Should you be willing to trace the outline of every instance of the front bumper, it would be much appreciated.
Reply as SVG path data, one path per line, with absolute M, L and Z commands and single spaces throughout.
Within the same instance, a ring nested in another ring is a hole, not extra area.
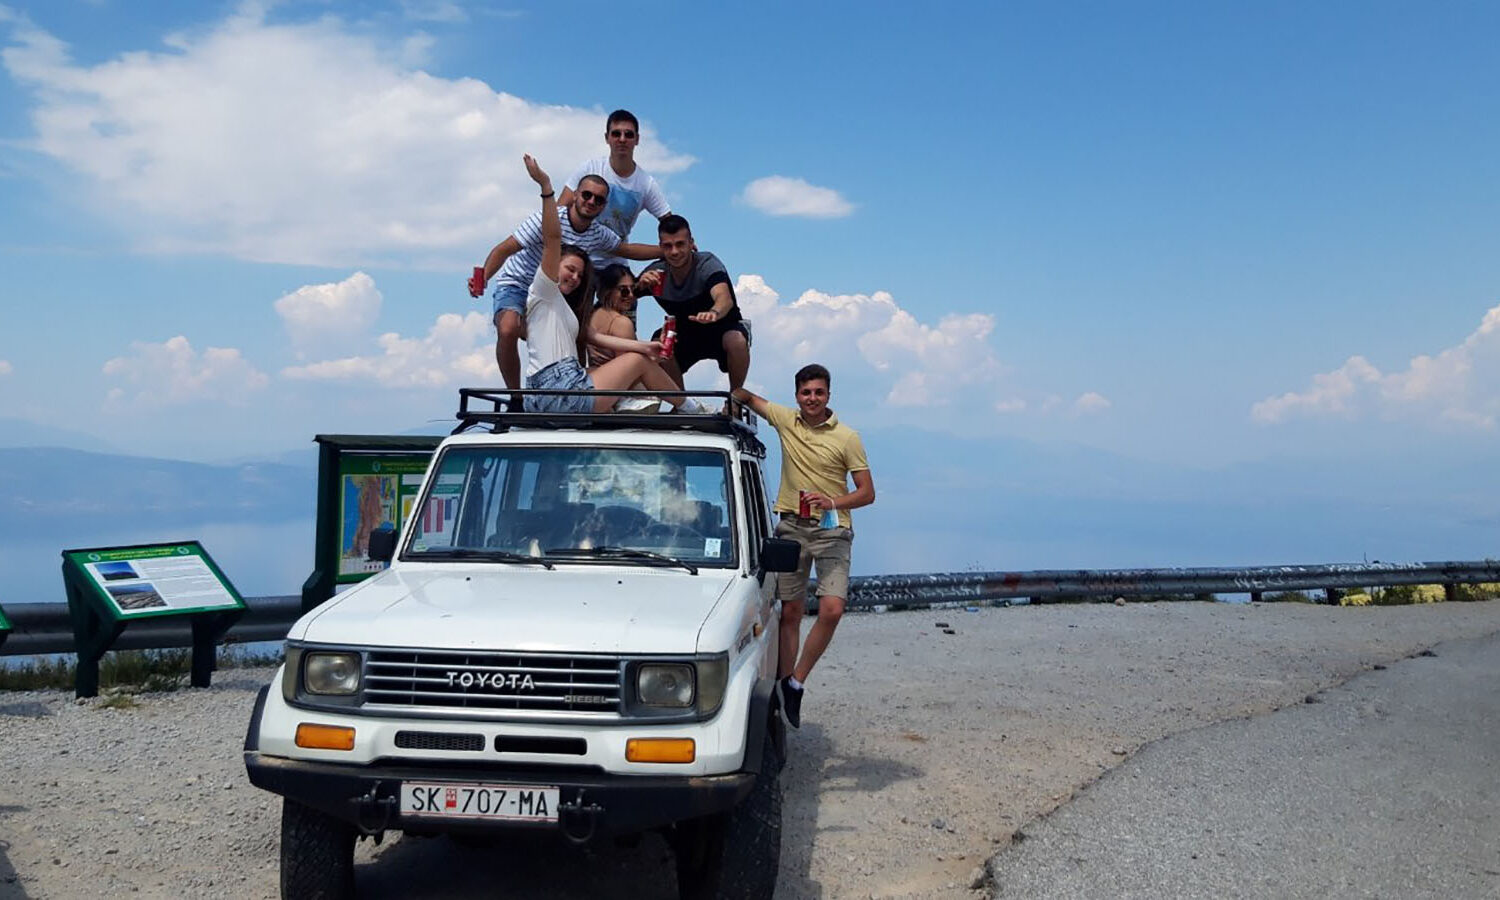
M 392 828 L 422 833 L 492 831 L 518 829 L 558 830 L 580 843 L 596 837 L 644 831 L 734 808 L 749 792 L 756 776 L 743 772 L 709 776 L 629 776 L 590 771 L 504 767 L 360 765 L 299 761 L 248 751 L 243 754 L 251 783 L 354 825 L 368 835 Z M 522 823 L 503 821 L 446 821 L 423 817 L 403 817 L 399 811 L 400 788 L 404 781 L 471 783 L 475 782 L 560 788 L 558 822 Z

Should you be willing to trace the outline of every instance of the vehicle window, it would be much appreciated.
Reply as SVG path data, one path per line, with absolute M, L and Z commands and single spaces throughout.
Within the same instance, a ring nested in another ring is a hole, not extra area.
M 741 462 L 741 485 L 746 505 L 746 517 L 749 527 L 749 537 L 750 545 L 747 549 L 747 559 L 751 569 L 758 567 L 758 559 L 761 545 L 768 533 L 763 493 L 760 489 L 760 478 L 758 468 L 754 463 Z
M 406 552 L 409 558 L 453 556 L 453 551 L 492 551 L 539 556 L 551 549 L 623 548 L 667 555 L 695 565 L 734 565 L 736 549 L 730 514 L 727 455 L 721 451 L 638 448 L 510 446 L 477 448 L 459 447 L 443 452 Z

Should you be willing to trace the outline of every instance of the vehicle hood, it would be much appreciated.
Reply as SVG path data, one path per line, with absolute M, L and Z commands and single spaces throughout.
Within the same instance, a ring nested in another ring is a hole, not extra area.
M 394 567 L 341 594 L 304 616 L 293 628 L 288 637 L 318 643 L 441 649 L 632 654 L 637 653 L 695 653 L 700 629 L 736 574 L 727 570 L 701 569 L 696 576 L 677 569 L 632 567 L 560 565 L 551 572 L 536 566 L 465 564 Z

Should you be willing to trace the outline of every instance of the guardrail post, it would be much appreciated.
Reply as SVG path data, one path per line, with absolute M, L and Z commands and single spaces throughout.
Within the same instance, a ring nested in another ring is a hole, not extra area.
M 1263 598 L 1262 592 L 1256 591 L 1250 592 L 1250 598 L 1252 603 L 1257 603 L 1262 602 Z
M 1340 599 L 1343 593 L 1341 589 L 1335 588 L 1325 588 L 1326 603 L 1329 605 L 1338 605 Z
M 1445 601 L 1450 602 L 1455 602 L 1458 598 L 1457 584 L 1452 582 L 1443 583 Z

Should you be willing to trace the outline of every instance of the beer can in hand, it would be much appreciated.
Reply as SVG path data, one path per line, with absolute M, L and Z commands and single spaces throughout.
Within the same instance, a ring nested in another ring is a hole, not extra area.
M 811 504 L 808 498 L 808 491 L 804 490 L 799 490 L 798 511 L 798 517 L 804 519 L 811 518 Z
M 665 319 L 662 331 L 662 354 L 663 358 L 669 358 L 673 356 L 677 335 L 675 325 L 675 316 L 667 315 Z

